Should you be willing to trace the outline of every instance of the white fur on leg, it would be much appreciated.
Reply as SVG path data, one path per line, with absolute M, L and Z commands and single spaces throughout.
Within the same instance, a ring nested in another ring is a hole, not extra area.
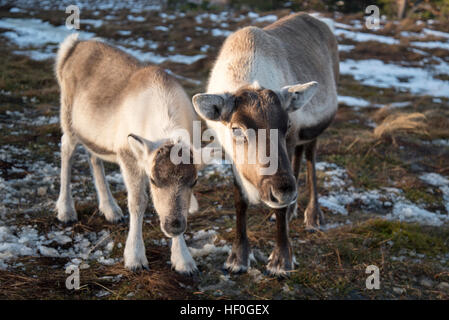
M 195 261 L 193 259 L 187 246 L 183 235 L 182 235 L 172 238 L 171 251 L 171 262 L 172 266 L 177 272 L 186 274 L 190 274 L 194 273 L 198 271 Z
M 99 208 L 100 212 L 103 213 L 103 214 L 108 222 L 114 223 L 121 220 L 123 218 L 123 214 L 121 209 L 114 200 L 110 201 L 106 200 L 104 203 L 100 203 Z
M 61 193 L 56 204 L 57 215 L 57 219 L 62 222 L 65 223 L 73 221 L 77 221 L 77 215 L 72 197 L 66 197 L 63 195 Z
M 135 271 L 139 270 L 143 268 L 148 270 L 148 263 L 145 252 L 145 248 L 142 235 L 143 212 L 139 214 L 138 212 L 134 214 L 133 210 L 130 210 L 130 227 L 125 247 L 124 254 L 125 267 L 130 270 Z
M 60 191 L 58 200 L 56 204 L 57 213 L 57 217 L 60 221 L 65 223 L 77 220 L 77 214 L 75 210 L 73 199 L 71 193 L 71 174 L 72 160 L 76 145 L 76 143 L 73 143 L 68 136 L 64 134 L 61 139 L 61 171 L 60 175 L 61 179 L 60 184 Z
M 197 200 L 194 194 L 192 192 L 191 198 L 189 210 L 189 214 L 192 214 L 198 212 L 199 208 L 199 205 Z
M 105 176 L 103 162 L 99 158 L 95 156 L 90 154 L 89 156 L 90 164 L 99 201 L 99 209 L 105 217 L 108 222 L 114 223 L 119 221 L 123 218 L 123 214 L 121 208 L 117 204 L 113 197 L 108 184 Z
M 135 271 L 139 270 L 143 268 L 148 269 L 148 261 L 146 257 L 145 251 L 144 244 L 142 239 L 138 239 L 130 230 L 126 243 L 124 254 L 125 267 L 130 270 Z

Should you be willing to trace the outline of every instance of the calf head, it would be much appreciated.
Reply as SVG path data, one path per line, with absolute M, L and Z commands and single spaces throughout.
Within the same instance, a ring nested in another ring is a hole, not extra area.
M 286 137 L 288 126 L 288 113 L 293 112 L 304 106 L 315 94 L 317 86 L 316 81 L 302 85 L 288 86 L 277 92 L 256 85 L 243 87 L 233 94 L 198 94 L 193 97 L 193 102 L 196 112 L 206 120 L 220 122 L 223 126 L 219 138 L 227 152 L 232 157 L 234 168 L 238 174 L 251 184 L 253 188 L 258 193 L 256 201 L 260 200 L 270 207 L 275 208 L 283 208 L 296 201 L 297 195 L 296 179 L 293 174 L 286 148 Z M 273 163 L 266 163 L 261 160 L 260 154 L 268 156 Z M 267 170 L 269 166 L 274 166 L 276 170 Z M 261 137 L 258 132 L 265 132 Z M 258 156 L 254 158 L 256 152 Z
M 157 145 L 140 137 L 131 134 L 128 138 L 129 145 L 135 156 L 138 160 L 140 167 L 145 171 L 150 183 L 150 188 L 154 206 L 159 216 L 162 231 L 169 237 L 175 237 L 185 232 L 187 224 L 187 217 L 193 189 L 197 181 L 197 171 L 196 167 L 193 163 L 193 156 L 190 151 L 190 161 L 186 161 L 176 164 L 178 162 L 172 160 L 172 156 L 173 152 L 177 152 L 186 146 L 179 147 L 181 142 L 167 142 L 161 145 Z

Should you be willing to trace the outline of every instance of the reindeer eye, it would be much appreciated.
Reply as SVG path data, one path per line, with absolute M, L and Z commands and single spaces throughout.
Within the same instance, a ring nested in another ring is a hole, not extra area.
M 195 181 L 191 184 L 191 188 L 192 188 L 197 184 L 198 180 L 199 179 L 195 179 Z
M 150 180 L 151 184 L 156 185 L 156 183 L 154 179 L 152 178 L 150 178 Z

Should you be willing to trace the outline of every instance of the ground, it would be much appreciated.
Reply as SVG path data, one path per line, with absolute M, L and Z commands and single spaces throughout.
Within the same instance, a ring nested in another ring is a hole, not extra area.
M 223 165 L 208 166 L 201 174 L 195 191 L 200 207 L 199 212 L 189 217 L 187 242 L 201 272 L 193 277 L 176 274 L 170 267 L 169 241 L 161 232 L 157 215 L 150 203 L 145 216 L 144 237 L 150 270 L 132 274 L 124 268 L 122 256 L 128 228 L 126 223 L 115 225 L 107 223 L 98 211 L 95 192 L 84 150 L 79 146 L 73 172 L 73 189 L 79 221 L 71 226 L 62 225 L 55 219 L 54 204 L 58 196 L 60 159 L 59 90 L 54 75 L 52 58 L 57 45 L 69 32 L 63 26 L 66 16 L 64 8 L 50 5 L 32 6 L 23 1 L 14 6 L 4 4 L 0 9 L 0 149 L 0 299 L 374 299 L 445 299 L 449 298 L 449 72 L 449 25 L 438 21 L 409 19 L 400 21 L 382 19 L 379 29 L 367 30 L 362 15 L 321 14 L 317 16 L 333 25 L 340 45 L 339 111 L 332 125 L 320 138 L 317 159 L 320 204 L 328 223 L 322 230 L 311 234 L 304 229 L 302 215 L 308 200 L 303 172 L 299 194 L 299 216 L 291 221 L 290 236 L 298 265 L 287 279 L 278 279 L 264 275 L 266 260 L 274 245 L 275 224 L 267 207 L 251 207 L 249 211 L 249 238 L 256 260 L 247 274 L 231 275 L 222 270 L 233 239 L 235 217 L 230 167 Z M 230 31 L 251 24 L 263 26 L 291 12 L 287 9 L 262 13 L 243 11 L 221 12 L 190 11 L 183 13 L 150 11 L 146 8 L 84 6 L 81 12 L 81 36 L 99 36 L 146 61 L 159 64 L 177 77 L 189 95 L 204 91 L 207 77 L 221 44 Z M 124 186 L 117 165 L 107 164 L 106 169 L 113 192 L 123 211 L 127 212 Z M 80 269 L 80 290 L 66 289 L 66 266 L 77 265 Z M 380 269 L 380 290 L 366 289 L 367 269 L 372 264 Z

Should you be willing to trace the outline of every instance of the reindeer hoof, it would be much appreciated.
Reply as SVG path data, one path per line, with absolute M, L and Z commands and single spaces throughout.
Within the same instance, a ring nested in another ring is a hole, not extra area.
M 125 252 L 124 256 L 125 264 L 125 268 L 133 272 L 137 272 L 143 270 L 141 269 L 149 270 L 149 266 L 144 250 L 137 254 L 133 251 L 129 250 L 125 247 Z
M 173 261 L 172 259 L 172 269 L 176 271 L 178 273 L 185 276 L 191 276 L 196 274 L 200 272 L 199 271 L 193 259 L 189 259 L 191 260 L 183 261 Z
M 116 224 L 124 222 L 124 216 L 121 209 L 118 205 L 114 203 L 115 204 L 100 205 L 99 209 L 101 213 L 105 216 L 106 220 L 111 223 Z
M 139 273 L 144 271 L 148 271 L 150 270 L 148 265 L 147 265 L 139 264 L 141 265 L 126 266 L 127 269 L 134 273 Z
M 267 265 L 267 274 L 275 277 L 284 278 L 288 277 L 294 268 L 293 261 L 291 254 L 289 249 L 282 250 L 278 248 L 275 248 L 269 258 L 269 262 Z
M 249 268 L 250 262 L 249 247 L 247 243 L 234 243 L 232 250 L 224 265 L 225 269 L 232 273 L 239 274 L 247 272 L 248 268 Z
M 58 200 L 56 204 L 57 218 L 59 221 L 65 224 L 69 224 L 77 221 L 77 213 L 75 209 L 74 205 L 72 201 L 60 200 Z
M 305 220 L 304 220 L 306 231 L 313 232 L 315 232 L 319 230 L 320 226 L 322 226 L 326 224 L 323 213 L 322 212 L 318 205 L 314 206 L 308 206 L 304 214 Z

